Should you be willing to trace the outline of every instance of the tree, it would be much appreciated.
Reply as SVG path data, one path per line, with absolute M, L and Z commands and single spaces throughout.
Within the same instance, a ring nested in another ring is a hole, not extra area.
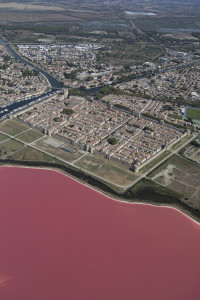
M 200 143 L 199 143 L 195 140 L 194 140 L 190 143 L 194 146 L 200 148 Z
M 71 79 L 72 80 L 76 79 L 76 71 L 71 71 L 73 72 L 69 73 L 64 72 L 64 75 L 66 79 Z
M 3 58 L 5 62 L 9 61 L 10 59 L 11 58 L 7 55 L 6 54 Z
M 111 138 L 107 138 L 109 139 L 107 140 L 109 144 L 114 145 L 116 145 L 118 141 L 117 140 L 116 138 L 112 137 Z
M 93 80 L 93 77 L 92 76 L 88 76 L 86 80 L 89 81 Z
M 74 113 L 75 112 L 71 109 L 64 108 L 61 113 L 63 114 L 70 115 Z

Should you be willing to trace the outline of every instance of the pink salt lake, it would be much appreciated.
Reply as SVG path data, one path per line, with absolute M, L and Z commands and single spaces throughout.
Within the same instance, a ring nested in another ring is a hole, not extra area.
M 200 226 L 188 217 L 174 209 L 146 205 L 117 202 L 97 192 L 58 172 L 47 170 L 9 167 L 0 167 L 0 299 L 7 300 L 124 300 L 200 300 Z

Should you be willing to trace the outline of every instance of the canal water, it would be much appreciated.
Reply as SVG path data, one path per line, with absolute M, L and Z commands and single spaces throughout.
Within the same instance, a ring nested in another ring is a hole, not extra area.
M 48 80 L 52 88 L 57 89 L 59 89 L 63 87 L 61 83 L 59 82 L 49 74 L 37 66 L 36 66 L 32 63 L 20 56 L 7 42 L 0 38 L 0 43 L 2 43 L 13 56 L 17 59 L 26 64 L 27 64 L 33 68 L 38 71 L 45 76 Z
M 26 100 L 25 99 L 18 102 L 15 102 L 11 104 L 9 104 L 4 107 L 0 107 L 0 118 L 1 118 L 12 112 L 13 112 L 17 109 L 19 109 L 24 106 L 30 104 L 39 100 L 44 97 L 49 96 L 54 92 L 56 92 L 56 90 L 63 88 L 62 84 L 59 82 L 49 74 L 43 70 L 36 66 L 30 62 L 22 58 L 7 42 L 0 38 L 0 43 L 2 43 L 13 56 L 17 59 L 26 64 L 30 66 L 41 73 L 42 74 L 47 78 L 50 84 L 51 88 L 50 90 L 38 96 L 36 96 Z
M 27 105 L 37 101 L 44 97 L 49 96 L 58 90 L 62 89 L 63 85 L 48 73 L 43 70 L 37 66 L 36 66 L 29 61 L 20 56 L 9 44 L 9 43 L 4 40 L 0 38 L 0 43 L 2 43 L 13 56 L 17 59 L 30 66 L 41 73 L 42 74 L 47 78 L 50 84 L 51 88 L 50 90 L 38 96 L 32 97 L 29 99 L 23 100 L 9 104 L 4 107 L 0 107 L 0 119 L 5 116 L 13 112 L 17 109 L 19 109 Z M 98 91 L 103 87 L 101 86 L 102 87 L 97 87 L 89 89 L 80 88 L 79 91 L 83 92 L 86 94 L 84 95 L 92 94 L 97 91 Z
M 109 198 L 60 173 L 48 170 L 11 167 L 0 167 L 1 192 L 0 203 L 0 299 L 41 300 L 78 300 L 82 299 L 93 300 L 134 300 L 178 300 L 199 300 L 200 288 L 199 282 L 200 274 L 200 226 L 196 223 L 175 209 L 119 202 Z

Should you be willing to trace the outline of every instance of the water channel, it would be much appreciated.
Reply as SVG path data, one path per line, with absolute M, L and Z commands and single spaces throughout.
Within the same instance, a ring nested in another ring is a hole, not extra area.
M 18 102 L 10 103 L 4 107 L 0 107 L 0 119 L 5 116 L 25 106 L 37 101 L 41 100 L 50 95 L 63 88 L 63 85 L 49 74 L 40 68 L 29 61 L 20 56 L 9 44 L 9 43 L 4 40 L 0 37 L 0 43 L 2 43 L 11 54 L 17 59 L 33 68 L 38 71 L 45 76 L 48 81 L 50 86 L 49 90 L 40 95 L 28 98 L 29 99 L 24 99 Z

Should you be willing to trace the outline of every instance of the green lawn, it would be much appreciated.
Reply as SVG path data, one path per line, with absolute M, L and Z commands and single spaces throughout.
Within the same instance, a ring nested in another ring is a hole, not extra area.
M 10 138 L 0 133 L 0 142 L 4 141 Z
M 4 156 L 10 156 L 11 154 L 24 147 L 25 146 L 21 143 L 12 139 L 9 139 L 9 140 L 2 143 L 0 143 L 0 156 L 6 157 Z
M 180 140 L 172 146 L 172 150 L 175 150 L 179 148 L 179 146 L 180 148 L 182 144 L 183 145 L 188 141 L 189 141 L 191 137 L 191 135 L 188 135 L 186 136 Z
M 36 140 L 43 136 L 43 134 L 41 132 L 34 129 L 32 129 L 30 130 L 18 135 L 17 138 L 26 143 L 31 143 Z
M 170 151 L 166 150 L 168 151 L 166 151 L 162 153 L 157 157 L 153 160 L 151 161 L 143 167 L 140 169 L 140 173 L 142 174 L 146 172 L 152 168 L 153 166 L 157 164 L 170 154 Z
M 30 146 L 27 146 L 13 154 L 12 157 L 12 158 L 16 160 L 29 161 L 41 161 L 46 162 L 44 161 L 51 162 L 57 162 L 57 160 L 48 155 L 37 150 L 29 147 Z
M 190 108 L 187 109 L 186 118 L 190 118 L 194 120 L 200 120 L 200 109 Z
M 29 129 L 29 127 L 17 121 L 13 120 L 7 120 L 7 121 L 0 125 L 0 131 L 2 131 L 4 133 L 9 135 L 14 136 L 28 129 Z

